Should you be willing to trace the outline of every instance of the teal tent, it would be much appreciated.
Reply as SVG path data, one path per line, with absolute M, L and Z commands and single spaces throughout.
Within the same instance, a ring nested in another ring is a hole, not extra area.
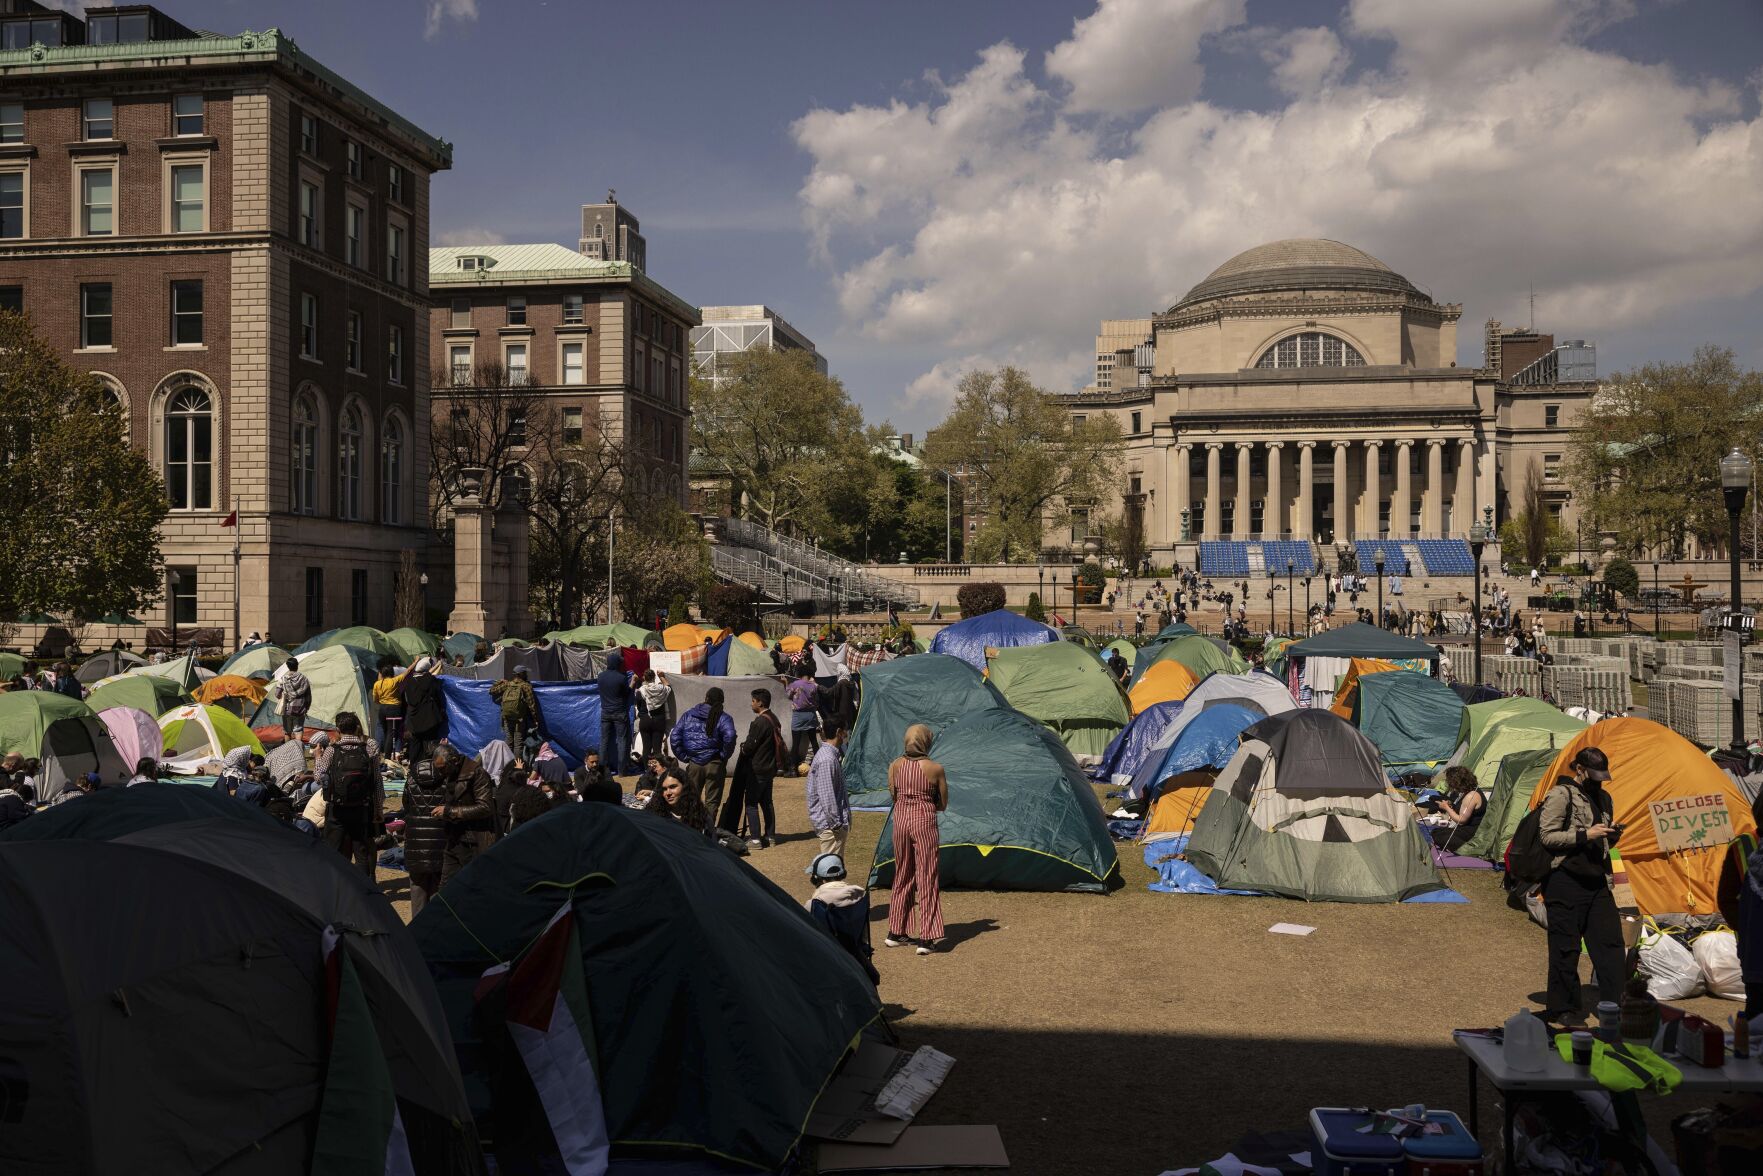
M 1435 647 L 1426 642 L 1404 637 L 1364 622 L 1353 622 L 1284 647 L 1284 656 L 1302 658 L 1318 656 L 1345 658 L 1368 658 L 1393 661 L 1420 660 L 1436 662 L 1440 655 Z
M 481 635 L 455 632 L 441 641 L 441 651 L 449 661 L 456 656 L 463 657 L 468 666 L 477 660 L 477 646 L 484 641 Z
M 398 660 L 401 656 L 401 648 L 388 641 L 386 633 L 374 627 L 361 625 L 336 630 L 310 641 L 297 652 L 297 656 L 340 645 L 371 653 L 376 661 L 380 659 Z
M 1518 825 L 1531 806 L 1531 799 L 1557 754 L 1558 748 L 1535 748 L 1511 752 L 1499 761 L 1492 790 L 1487 801 L 1487 810 L 1474 836 L 1457 851 L 1463 856 L 1480 858 L 1502 864 L 1507 847 Z
M 999 692 L 964 660 L 944 654 L 926 653 L 868 666 L 861 671 L 862 692 L 855 726 L 844 756 L 844 771 L 852 805 L 857 808 L 884 810 L 891 805 L 887 783 L 887 766 L 902 754 L 904 733 L 909 725 L 922 722 L 938 732 L 955 720 L 975 710 L 1007 707 Z
M 611 804 L 565 805 L 521 826 L 477 857 L 414 920 L 411 928 L 436 984 L 480 1124 L 525 1118 L 497 1105 L 490 1079 L 500 1041 L 486 1039 L 487 1017 L 477 995 L 485 970 L 520 958 L 566 905 L 573 913 L 578 966 L 591 1025 L 580 1026 L 597 1062 L 599 1090 L 563 1092 L 601 1102 L 615 1171 L 623 1158 L 656 1162 L 720 1159 L 765 1172 L 779 1171 L 799 1143 L 805 1121 L 849 1047 L 880 1012 L 878 996 L 857 962 L 809 917 L 801 902 L 712 841 L 674 821 Z
M 1111 674 L 1092 651 L 1066 641 L 996 650 L 989 659 L 988 679 L 1011 706 L 1043 723 L 1058 736 L 1076 758 L 1098 761 L 1112 739 L 1132 718 L 1125 696 Z
M 1118 858 L 1100 803 L 1073 757 L 1054 733 L 1030 717 L 1010 709 L 986 709 L 952 722 L 934 742 L 929 756 L 944 767 L 950 782 L 949 809 L 938 815 L 941 885 L 959 888 L 1107 893 L 1123 885 Z M 891 813 L 879 839 L 868 885 L 892 888 L 894 871 Z
M 1464 703 L 1449 686 L 1424 674 L 1406 669 L 1359 676 L 1351 704 L 1353 722 L 1378 749 L 1385 768 L 1424 771 L 1440 766 L 1452 756 L 1459 745 L 1464 725 Z

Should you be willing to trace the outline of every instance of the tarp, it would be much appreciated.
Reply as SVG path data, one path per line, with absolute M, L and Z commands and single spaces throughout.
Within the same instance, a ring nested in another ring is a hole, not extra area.
M 586 751 L 599 751 L 601 708 L 596 682 L 543 682 L 532 685 L 539 708 L 538 731 L 573 770 L 581 766 Z M 504 738 L 499 704 L 489 695 L 492 683 L 448 675 L 438 678 L 446 705 L 446 740 L 465 755 L 476 757 L 486 743 Z
M 385 633 L 385 640 L 392 650 L 394 659 L 401 666 L 411 666 L 419 657 L 436 653 L 440 647 L 439 638 L 428 632 L 411 627 L 401 627 Z
M 999 649 L 1048 643 L 1058 640 L 1058 635 L 1052 628 L 1005 609 L 1000 609 L 951 624 L 938 631 L 931 640 L 930 651 L 958 657 L 979 671 L 985 669 L 987 649 Z
M 497 681 L 510 676 L 518 669 L 525 669 L 532 682 L 554 682 L 571 680 L 571 672 L 562 645 L 524 647 L 507 646 L 499 648 L 486 660 L 464 667 L 443 667 L 445 675 L 481 681 Z
M 132 775 L 134 765 L 142 758 L 149 757 L 158 760 L 163 755 L 163 736 L 155 716 L 134 708 L 117 707 L 100 711 L 98 716 L 110 732 L 113 744 Z
M 1206 708 L 1198 713 L 1191 722 L 1185 723 L 1175 739 L 1157 756 L 1148 757 L 1133 777 L 1129 791 L 1133 797 L 1156 798 L 1167 780 L 1203 768 L 1220 770 L 1228 764 L 1240 742 L 1242 732 L 1265 717 L 1260 711 L 1235 703 L 1226 702 Z
M 1078 759 L 1099 759 L 1111 740 L 1130 720 L 1127 702 L 1113 677 L 1092 652 L 1071 643 L 1060 642 L 995 650 L 989 660 L 988 678 L 1009 705 L 1048 726 Z
M 1148 667 L 1142 675 L 1135 677 L 1129 696 L 1131 711 L 1136 714 L 1157 703 L 1184 700 L 1198 684 L 1200 678 L 1179 661 L 1158 662 Z
M 545 639 L 567 644 L 597 649 L 604 648 L 609 638 L 618 646 L 656 649 L 661 648 L 658 635 L 651 630 L 622 621 L 612 624 L 584 625 L 568 630 L 555 630 L 544 635 Z
M 371 653 L 376 661 L 383 659 L 399 661 L 401 657 L 400 649 L 391 643 L 384 632 L 371 626 L 354 626 L 336 630 L 313 639 L 296 651 L 296 657 L 337 645 L 344 645 Z
M 971 711 L 1008 707 L 999 692 L 963 659 L 929 652 L 866 668 L 862 675 L 863 687 L 854 729 L 844 757 L 844 771 L 852 805 L 857 808 L 886 809 L 891 803 L 887 786 L 887 766 L 903 752 L 904 732 L 913 723 L 924 723 L 937 733 Z
M 1099 801 L 1070 753 L 1050 730 L 1027 716 L 1005 707 L 974 712 L 949 724 L 933 743 L 929 757 L 943 766 L 951 783 L 947 811 L 938 814 L 940 879 L 944 887 L 980 889 L 1107 892 L 1123 885 L 1117 856 Z M 893 886 L 892 813 L 879 838 L 869 885 Z
M 0 756 L 14 752 L 25 758 L 39 757 L 45 731 L 51 723 L 66 717 L 91 717 L 96 714 L 87 703 L 58 693 L 40 690 L 14 691 L 0 693 Z
M 1362 677 L 1357 688 L 1353 717 L 1360 730 L 1379 748 L 1383 765 L 1390 768 L 1434 768 L 1448 760 L 1458 747 L 1463 727 L 1464 705 L 1458 695 L 1442 682 L 1415 671 L 1402 670 Z
M 765 1172 L 781 1170 L 798 1144 L 804 1121 L 858 1033 L 880 1014 L 876 992 L 855 960 L 810 919 L 800 902 L 712 841 L 672 821 L 608 804 L 566 805 L 518 828 L 475 859 L 413 921 L 412 930 L 430 966 L 459 1055 L 472 1078 L 472 1112 L 496 1118 L 488 1070 L 496 1051 L 486 1048 L 475 991 L 484 970 L 517 957 L 543 931 L 563 903 L 572 902 L 590 1025 L 583 1028 L 597 1050 L 599 1095 L 614 1159 L 692 1160 L 714 1155 Z M 658 1098 L 656 1081 L 665 1074 L 666 1094 Z
M 1518 752 L 1543 749 L 1553 752 L 1586 727 L 1586 723 L 1565 713 L 1544 700 L 1528 697 L 1514 697 L 1466 706 L 1468 746 L 1459 764 L 1475 774 L 1479 784 L 1486 790 L 1495 786 L 1504 759 Z
M 1131 719 L 1126 727 L 1111 740 L 1100 761 L 1088 774 L 1093 778 L 1119 786 L 1125 783 L 1143 760 L 1155 742 L 1180 714 L 1186 702 L 1178 700 L 1154 704 Z
M 1737 835 L 1757 833 L 1751 808 L 1736 782 L 1686 739 L 1667 728 L 1645 719 L 1621 717 L 1598 721 L 1571 739 L 1556 755 L 1531 800 L 1536 805 L 1560 776 L 1570 775 L 1571 760 L 1584 747 L 1598 747 L 1608 757 L 1612 779 L 1604 786 L 1613 801 L 1615 821 L 1625 827 L 1618 844 L 1639 909 L 1659 919 L 1680 915 L 1701 917 L 1719 913 L 1714 896 L 1729 842 Z
M 126 674 L 96 687 L 89 693 L 87 701 L 95 712 L 116 707 L 127 707 L 148 712 L 156 717 L 190 701 L 190 695 L 175 681 L 154 676 Z
M 146 660 L 138 655 L 125 650 L 107 650 L 95 654 L 83 661 L 76 670 L 75 676 L 78 681 L 88 685 L 125 672 L 130 668 L 147 665 Z M 8 677 L 20 671 L 12 670 L 9 674 L 4 666 L 0 666 L 0 677 Z
M 1311 657 L 1315 656 L 1377 658 L 1389 660 L 1422 659 L 1435 662 L 1439 656 L 1438 649 L 1426 642 L 1404 637 L 1363 622 L 1352 622 L 1290 645 L 1284 651 L 1287 657 Z
M 226 752 L 244 745 L 260 755 L 264 749 L 259 739 L 245 723 L 230 711 L 215 705 L 192 704 L 174 709 L 159 719 L 164 745 L 164 759 L 168 767 L 181 774 L 196 774 L 212 763 L 223 760 Z
M 751 694 L 754 689 L 763 688 L 771 691 L 773 711 L 783 726 L 786 744 L 788 740 L 788 703 L 781 684 L 774 677 L 693 675 L 685 677 L 670 677 L 669 681 L 672 691 L 669 727 L 688 710 L 704 701 L 709 690 L 714 687 L 722 689 L 724 696 L 724 709 L 732 721 L 736 731 L 736 750 L 726 763 L 726 770 L 731 776 L 739 757 L 739 745 L 745 738 L 754 716 L 751 706 Z
M 104 785 L 118 785 L 126 782 L 132 772 L 133 760 L 125 764 L 106 724 L 96 715 L 74 715 L 58 719 L 46 728 L 41 749 L 41 765 L 37 780 L 37 798 L 40 803 L 51 803 L 74 786 L 74 781 L 90 772 L 98 772 Z
M 1179 736 L 1186 725 L 1194 721 L 1208 709 L 1221 705 L 1238 705 L 1266 716 L 1283 713 L 1297 708 L 1284 684 L 1271 676 L 1257 671 L 1238 674 L 1214 674 L 1209 676 L 1188 694 L 1179 711 L 1135 766 L 1128 782 L 1129 795 L 1135 798 L 1143 797 L 1142 788 L 1151 781 L 1148 772 L 1141 780 L 1139 768 L 1148 763 L 1154 765 Z
M 1457 852 L 1463 856 L 1483 859 L 1498 864 L 1503 864 L 1507 848 L 1518 825 L 1531 806 L 1531 799 L 1556 753 L 1555 749 L 1516 750 L 1497 761 L 1493 786 L 1487 800 L 1487 811 L 1475 833 Z
M 732 638 L 725 634 L 713 643 L 706 654 L 706 674 L 724 676 L 728 675 L 729 646 L 735 643 Z
M 244 649 L 232 655 L 222 664 L 220 672 L 224 674 L 235 674 L 246 677 L 271 678 L 289 656 L 288 652 L 279 646 L 264 644 L 258 644 Z

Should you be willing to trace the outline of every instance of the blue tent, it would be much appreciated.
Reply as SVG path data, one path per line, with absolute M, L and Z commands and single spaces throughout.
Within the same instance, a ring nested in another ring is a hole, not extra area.
M 1147 758 L 1133 775 L 1132 793 L 1154 801 L 1160 785 L 1171 777 L 1204 767 L 1222 769 L 1229 761 L 1239 745 L 1241 732 L 1267 716 L 1251 708 L 1231 703 L 1223 703 L 1206 708 L 1185 727 L 1160 757 Z
M 539 707 L 538 730 L 572 770 L 581 766 L 585 752 L 600 750 L 600 707 L 597 682 L 540 682 L 532 684 Z M 504 737 L 499 704 L 489 695 L 493 683 L 443 675 L 439 678 L 447 709 L 447 741 L 467 756 L 476 756 L 485 744 Z
M 1058 640 L 1058 634 L 1050 627 L 1005 609 L 1001 609 L 957 622 L 944 628 L 934 635 L 930 644 L 930 652 L 947 654 L 961 659 L 982 672 L 987 668 L 986 649 L 1038 645 Z
M 730 653 L 730 642 L 736 639 L 730 635 L 726 634 L 711 646 L 708 654 L 706 674 L 710 676 L 728 676 L 728 665 Z
M 1141 764 L 1153 743 L 1179 716 L 1184 705 L 1183 700 L 1171 700 L 1153 704 L 1139 714 L 1110 742 L 1099 764 L 1090 770 L 1091 778 L 1122 785 Z

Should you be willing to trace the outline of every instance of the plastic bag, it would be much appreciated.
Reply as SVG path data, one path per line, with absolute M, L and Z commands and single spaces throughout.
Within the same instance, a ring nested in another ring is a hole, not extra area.
M 1648 990 L 1655 999 L 1662 1001 L 1685 999 L 1700 994 L 1704 988 L 1704 977 L 1696 957 L 1678 941 L 1648 919 L 1637 942 L 1637 971 L 1648 978 Z
M 1690 950 L 1704 978 L 1708 994 L 1723 999 L 1743 1001 L 1746 995 L 1737 948 L 1736 937 L 1732 931 L 1722 928 L 1705 932 L 1692 941 Z

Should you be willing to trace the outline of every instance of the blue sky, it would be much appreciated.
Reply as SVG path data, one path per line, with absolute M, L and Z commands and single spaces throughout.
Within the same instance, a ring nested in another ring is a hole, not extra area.
M 1018 361 L 1061 389 L 1082 383 L 1097 318 L 1145 313 L 1170 301 L 1237 250 L 1275 236 L 1337 236 L 1372 252 L 1442 299 L 1464 302 L 1459 358 L 1476 363 L 1485 317 L 1520 323 L 1534 281 L 1539 327 L 1596 341 L 1605 371 L 1722 341 L 1763 367 L 1763 125 L 1758 119 L 1763 7 L 1754 0 L 1342 0 L 891 0 L 885 2 L 504 0 L 166 0 L 165 9 L 189 24 L 230 32 L 270 25 L 455 147 L 455 167 L 434 182 L 436 242 L 576 240 L 577 206 L 614 186 L 648 235 L 650 274 L 693 303 L 767 302 L 815 339 L 872 417 L 920 432 L 941 417 L 951 383 L 967 365 Z

